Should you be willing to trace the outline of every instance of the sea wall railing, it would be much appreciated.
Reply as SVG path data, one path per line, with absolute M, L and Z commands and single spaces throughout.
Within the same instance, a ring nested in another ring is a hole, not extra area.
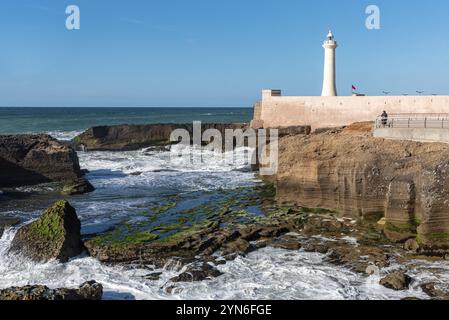
M 388 117 L 384 117 L 380 116 L 376 119 L 375 126 L 376 129 L 381 128 L 431 128 L 435 129 L 439 128 L 444 129 L 449 129 L 449 113 L 447 114 L 389 114 Z

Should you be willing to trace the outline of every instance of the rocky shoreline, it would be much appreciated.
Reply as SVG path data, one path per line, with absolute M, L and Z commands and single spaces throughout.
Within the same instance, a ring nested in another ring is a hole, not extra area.
M 449 204 L 447 200 L 449 196 L 449 161 L 449 148 L 447 144 L 429 143 L 422 143 L 410 141 L 395 141 L 372 138 L 372 123 L 360 123 L 347 127 L 310 135 L 288 137 L 281 139 L 279 146 L 279 170 L 276 176 L 268 179 L 276 184 L 278 200 L 310 207 L 327 208 L 338 211 L 342 215 L 364 218 L 377 218 L 386 236 L 393 241 L 404 242 L 410 239 L 418 241 L 423 254 L 443 256 L 449 252 Z
M 449 149 L 446 145 L 388 141 L 371 137 L 369 129 L 371 124 L 356 124 L 346 128 L 322 130 L 312 134 L 306 130 L 286 131 L 280 141 L 280 162 L 278 175 L 266 178 L 264 185 L 240 199 L 240 203 L 221 201 L 215 207 L 203 206 L 194 209 L 206 213 L 204 218 L 200 221 L 148 228 L 140 221 L 138 225 L 123 224 L 105 232 L 83 237 L 80 233 L 80 224 L 74 208 L 66 201 L 59 201 L 45 211 L 39 219 L 19 229 L 12 243 L 10 253 L 23 255 L 37 262 L 45 262 L 54 259 L 64 262 L 76 257 L 83 251 L 103 263 L 131 268 L 150 265 L 160 268 L 175 264 L 182 272 L 168 282 L 163 289 L 168 293 L 177 290 L 177 283 L 206 280 L 222 275 L 217 266 L 265 247 L 271 247 L 294 251 L 317 252 L 325 255 L 325 261 L 347 268 L 362 275 L 383 274 L 380 284 L 392 290 L 407 290 L 415 280 L 410 274 L 411 268 L 420 261 L 435 261 L 447 259 L 448 247 L 445 235 L 448 231 L 446 178 L 449 171 L 445 170 Z M 42 286 L 7 289 L 0 291 L 0 299 L 40 299 L 45 296 L 54 299 L 84 299 L 101 297 L 99 286 L 92 283 L 97 288 L 91 296 L 78 291 L 52 290 Z M 81 142 L 91 150 L 127 150 L 155 142 L 155 134 L 131 145 L 115 142 L 112 137 L 122 130 L 120 126 L 102 131 L 104 140 L 92 139 L 93 129 L 75 139 L 78 146 Z M 436 283 L 421 283 L 420 288 L 432 299 L 449 299 L 449 287 Z M 145 217 L 151 222 L 154 217 L 167 214 L 177 203 L 173 200 L 152 209 L 152 214 Z M 75 157 L 69 156 L 75 169 L 68 172 L 79 179 L 82 173 Z M 3 218 L 0 222 L 0 231 L 19 222 Z M 248 210 L 256 205 L 262 209 L 264 215 L 248 216 Z M 70 146 L 56 146 L 67 155 L 73 155 Z M 158 279 L 159 273 L 149 273 L 145 279 Z M 132 141 L 125 134 L 121 139 Z M 390 270 L 393 264 L 402 266 Z M 236 190 L 241 197 L 245 192 Z

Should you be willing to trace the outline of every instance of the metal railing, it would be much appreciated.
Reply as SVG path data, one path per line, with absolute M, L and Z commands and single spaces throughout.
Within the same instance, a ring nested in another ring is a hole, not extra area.
M 392 114 L 385 118 L 381 116 L 377 117 L 375 124 L 375 128 L 432 128 L 449 129 L 449 114 Z

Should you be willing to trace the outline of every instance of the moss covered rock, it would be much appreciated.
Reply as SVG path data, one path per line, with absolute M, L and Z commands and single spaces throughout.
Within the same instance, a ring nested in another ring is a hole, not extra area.
M 10 251 L 20 253 L 37 262 L 45 262 L 56 259 L 62 262 L 66 262 L 71 258 L 80 254 L 83 250 L 83 245 L 80 233 L 81 225 L 74 208 L 66 201 L 59 201 L 46 210 L 40 218 L 33 222 L 19 229 L 12 243 Z
M 101 300 L 103 293 L 103 289 L 102 285 L 94 281 L 90 281 L 83 284 L 78 289 L 68 289 L 64 288 L 56 289 L 51 289 L 45 286 L 40 285 L 20 287 L 16 287 L 0 290 L 0 300 L 19 301 L 26 301 L 65 300 Z
M 69 195 L 67 196 L 74 195 L 78 195 L 93 192 L 95 189 L 91 183 L 87 180 L 83 178 L 80 178 L 64 185 L 62 192 L 63 195 Z

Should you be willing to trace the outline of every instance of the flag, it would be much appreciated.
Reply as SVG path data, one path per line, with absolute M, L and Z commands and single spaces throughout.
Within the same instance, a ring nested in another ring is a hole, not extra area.
M 352 90 L 357 90 L 357 89 L 353 84 L 352 86 Z

